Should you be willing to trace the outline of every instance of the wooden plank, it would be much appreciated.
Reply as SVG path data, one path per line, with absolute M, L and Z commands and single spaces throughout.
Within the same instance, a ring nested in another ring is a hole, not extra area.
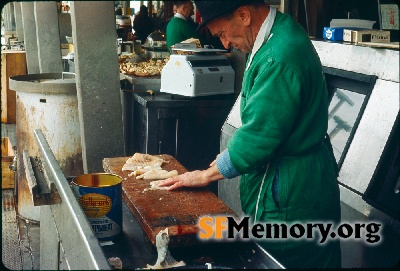
M 2 51 L 1 54 L 1 123 L 16 123 L 16 92 L 9 89 L 9 78 L 18 75 L 24 75 L 27 73 L 26 60 L 26 56 L 25 51 Z
M 12 149 L 12 145 L 8 137 L 2 137 L 1 140 L 1 151 L 2 157 L 7 156 L 14 156 L 15 154 L 14 150 Z
M 103 167 L 106 172 L 112 173 L 120 176 L 123 180 L 122 185 L 123 197 L 129 207 L 138 220 L 151 242 L 155 245 L 155 236 L 162 230 L 168 228 L 170 239 L 169 247 L 175 247 L 190 246 L 199 242 L 197 236 L 199 230 L 197 224 L 198 218 L 207 215 L 228 215 L 235 216 L 234 212 L 212 192 L 205 188 L 186 188 L 174 191 L 158 190 L 152 190 L 144 192 L 144 189 L 150 187 L 150 180 L 137 180 L 134 176 L 130 177 L 128 175 L 131 171 L 122 171 L 122 167 L 129 157 L 119 157 L 115 158 L 105 158 L 103 161 Z M 168 162 L 161 167 L 169 171 L 175 169 L 181 174 L 187 171 L 176 159 L 169 155 L 158 155 Z
M 15 153 L 10 142 L 9 138 L 5 137 L 1 139 L 1 151 L 2 155 L 1 160 L 1 170 L 2 180 L 1 185 L 2 189 L 7 189 L 14 188 L 14 171 L 10 169 L 10 166 L 13 162 L 13 158 L 14 160 Z
M 10 166 L 13 162 L 13 157 L 2 157 L 1 165 L 1 169 L 2 181 L 1 180 L 2 189 L 10 189 L 14 188 L 14 170 L 13 172 L 10 168 Z

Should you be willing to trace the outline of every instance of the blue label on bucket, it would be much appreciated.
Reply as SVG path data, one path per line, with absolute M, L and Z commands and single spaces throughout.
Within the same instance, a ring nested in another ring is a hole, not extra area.
M 118 236 L 122 230 L 122 207 L 121 184 L 104 187 L 85 187 L 72 184 L 72 187 L 75 195 L 91 225 L 93 231 L 98 239 L 102 241 L 111 240 Z
M 98 219 L 94 218 L 88 218 L 92 227 L 93 231 L 99 239 L 100 238 L 105 238 L 112 237 L 116 234 L 120 233 L 121 229 L 120 230 L 120 225 L 116 223 L 112 220 L 105 217 L 104 219 L 102 218 Z

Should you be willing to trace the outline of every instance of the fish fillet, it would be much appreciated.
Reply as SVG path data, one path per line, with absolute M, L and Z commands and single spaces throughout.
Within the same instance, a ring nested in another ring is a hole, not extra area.
M 136 177 L 136 179 L 157 179 L 155 180 L 166 179 L 175 176 L 179 175 L 178 174 L 177 170 L 167 171 L 168 170 L 157 169 L 153 169 L 151 170 L 146 172 Z
M 161 170 L 162 168 L 158 166 L 154 167 L 150 166 L 146 166 L 142 168 L 140 168 L 140 167 L 134 171 L 128 174 L 129 177 L 134 176 L 138 176 L 143 174 L 151 170 Z
M 127 170 L 131 171 L 135 171 L 140 169 L 144 169 L 145 167 L 155 168 L 159 168 L 162 164 L 166 162 L 165 160 L 159 157 L 147 154 L 137 153 L 135 153 L 132 157 L 128 158 L 126 162 L 122 168 L 122 172 Z

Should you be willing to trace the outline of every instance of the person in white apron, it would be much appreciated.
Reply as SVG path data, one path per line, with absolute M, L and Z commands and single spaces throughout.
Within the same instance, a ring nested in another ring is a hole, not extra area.
M 248 55 L 240 97 L 240 105 L 242 126 L 238 128 L 228 142 L 227 148 L 210 164 L 210 168 L 191 172 L 165 180 L 159 184 L 171 190 L 184 186 L 193 187 L 205 186 L 220 179 L 229 179 L 241 175 L 240 190 L 241 205 L 244 213 L 252 218 L 254 222 L 264 222 L 286 224 L 300 223 L 304 225 L 311 222 L 340 223 L 340 202 L 336 162 L 333 156 L 329 138 L 325 138 L 328 121 L 328 94 L 320 60 L 305 30 L 289 16 L 257 0 L 194 1 L 203 19 L 201 27 L 207 26 L 212 34 L 219 37 L 225 48 L 235 47 Z M 319 237 L 311 240 L 288 238 L 284 240 L 263 240 L 258 242 L 286 268 L 341 268 L 341 255 L 339 239 L 330 240 L 321 245 Z

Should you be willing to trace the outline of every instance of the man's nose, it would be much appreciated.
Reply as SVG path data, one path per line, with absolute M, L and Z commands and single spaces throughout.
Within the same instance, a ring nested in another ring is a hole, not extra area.
M 224 38 L 220 38 L 221 42 L 223 45 L 225 49 L 229 49 L 231 47 L 231 43 L 226 39 Z

